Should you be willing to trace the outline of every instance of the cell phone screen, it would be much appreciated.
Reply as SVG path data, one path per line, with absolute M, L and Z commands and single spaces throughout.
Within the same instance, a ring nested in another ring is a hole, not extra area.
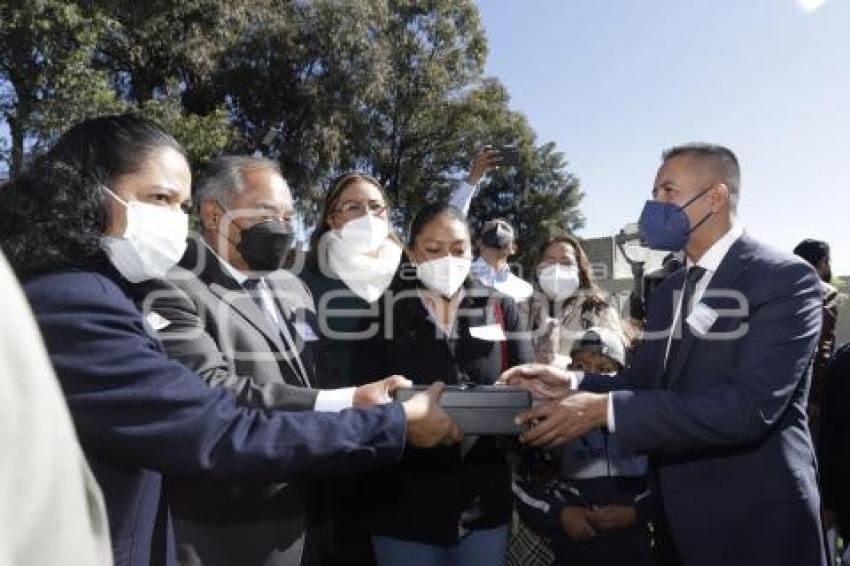
M 505 166 L 515 166 L 520 164 L 519 150 L 514 146 L 503 146 L 499 148 L 499 152 L 501 160 L 500 165 Z

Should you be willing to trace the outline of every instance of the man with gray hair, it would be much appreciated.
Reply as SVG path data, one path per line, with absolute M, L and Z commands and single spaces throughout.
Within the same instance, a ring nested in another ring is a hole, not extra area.
M 293 198 L 276 164 L 268 159 L 225 155 L 215 160 L 201 179 L 193 196 L 202 235 L 190 238 L 185 256 L 164 281 L 155 281 L 139 289 L 139 302 L 148 323 L 155 329 L 169 356 L 192 368 L 213 387 L 222 386 L 232 389 L 243 404 L 268 409 L 338 411 L 354 406 L 367 406 L 390 401 L 393 390 L 411 383 L 398 375 L 356 388 L 333 390 L 314 390 L 316 360 L 322 353 L 313 299 L 301 280 L 281 268 L 292 243 Z M 204 484 L 194 481 L 173 481 L 170 487 L 181 564 L 197 566 L 238 565 L 275 566 L 292 565 L 300 563 L 308 502 L 306 485 L 242 485 Z

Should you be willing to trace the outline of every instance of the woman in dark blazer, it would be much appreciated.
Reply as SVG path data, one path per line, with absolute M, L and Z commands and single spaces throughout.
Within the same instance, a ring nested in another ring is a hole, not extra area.
M 357 351 L 355 373 L 368 380 L 368 375 L 401 372 L 418 385 L 427 385 L 439 380 L 449 384 L 493 384 L 505 368 L 530 360 L 532 355 L 516 304 L 509 298 L 477 285 L 468 277 L 471 258 L 470 236 L 466 220 L 455 208 L 430 205 L 415 218 L 411 226 L 409 254 L 414 263 L 403 267 L 391 290 L 382 300 L 382 317 L 376 337 Z M 467 438 L 463 446 L 427 452 L 409 447 L 401 463 L 374 476 L 366 510 L 379 566 L 396 565 L 504 564 L 511 511 L 510 469 L 494 437 Z
M 269 482 L 291 481 L 396 461 L 401 455 L 408 425 L 407 443 L 420 438 L 414 431 L 422 422 L 422 406 L 393 404 L 333 413 L 264 411 L 238 407 L 233 393 L 225 388 L 210 389 L 196 374 L 166 356 L 153 328 L 169 324 L 161 317 L 143 317 L 132 297 L 132 284 L 161 276 L 179 259 L 184 250 L 188 219 L 180 208 L 189 200 L 191 175 L 182 147 L 156 124 L 139 117 L 126 115 L 96 118 L 74 126 L 24 174 L 3 188 L 4 198 L 0 200 L 0 243 L 23 285 L 67 401 L 82 446 L 104 495 L 116 565 L 176 564 L 167 493 L 162 489 L 163 475 L 196 476 L 211 479 Z M 295 551 L 291 563 L 298 564 L 300 552 Z M 438 434 L 425 444 L 442 440 Z

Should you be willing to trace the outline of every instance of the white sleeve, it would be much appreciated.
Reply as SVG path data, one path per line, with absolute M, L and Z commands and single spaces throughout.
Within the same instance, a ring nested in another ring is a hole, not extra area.
M 313 410 L 323 412 L 338 412 L 352 407 L 355 389 L 354 387 L 326 390 L 319 390 Z
M 572 371 L 573 375 L 571 379 L 571 389 L 578 390 L 585 376 L 585 371 Z
M 449 201 L 449 205 L 461 211 L 464 215 L 468 215 L 472 200 L 477 192 L 477 186 L 471 185 L 465 181 L 460 181 L 453 191 Z

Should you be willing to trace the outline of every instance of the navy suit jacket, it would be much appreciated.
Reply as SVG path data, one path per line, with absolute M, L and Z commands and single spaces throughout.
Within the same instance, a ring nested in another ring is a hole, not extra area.
M 208 479 L 253 480 L 270 483 L 327 475 L 400 459 L 406 438 L 403 409 L 396 403 L 364 410 L 351 409 L 338 414 L 270 412 L 237 406 L 233 393 L 224 388 L 211 389 L 195 374 L 179 363 L 168 359 L 132 301 L 122 279 L 113 269 L 83 271 L 70 269 L 31 277 L 24 286 L 67 400 L 82 445 L 105 496 L 116 565 L 173 564 L 175 560 L 167 497 L 162 488 L 163 475 L 199 475 Z
M 580 388 L 598 392 L 623 389 L 612 393 L 616 433 L 620 447 L 651 455 L 672 538 L 686 565 L 780 565 L 797 566 L 823 563 L 815 458 L 805 412 L 813 356 L 821 325 L 821 296 L 819 279 L 810 266 L 793 255 L 773 250 L 745 234 L 734 243 L 712 278 L 701 302 L 719 315 L 705 336 L 684 332 L 667 389 L 661 386 L 670 329 L 684 280 L 684 268 L 670 276 L 653 295 L 647 318 L 647 339 L 637 348 L 631 365 L 614 378 L 587 374 Z

